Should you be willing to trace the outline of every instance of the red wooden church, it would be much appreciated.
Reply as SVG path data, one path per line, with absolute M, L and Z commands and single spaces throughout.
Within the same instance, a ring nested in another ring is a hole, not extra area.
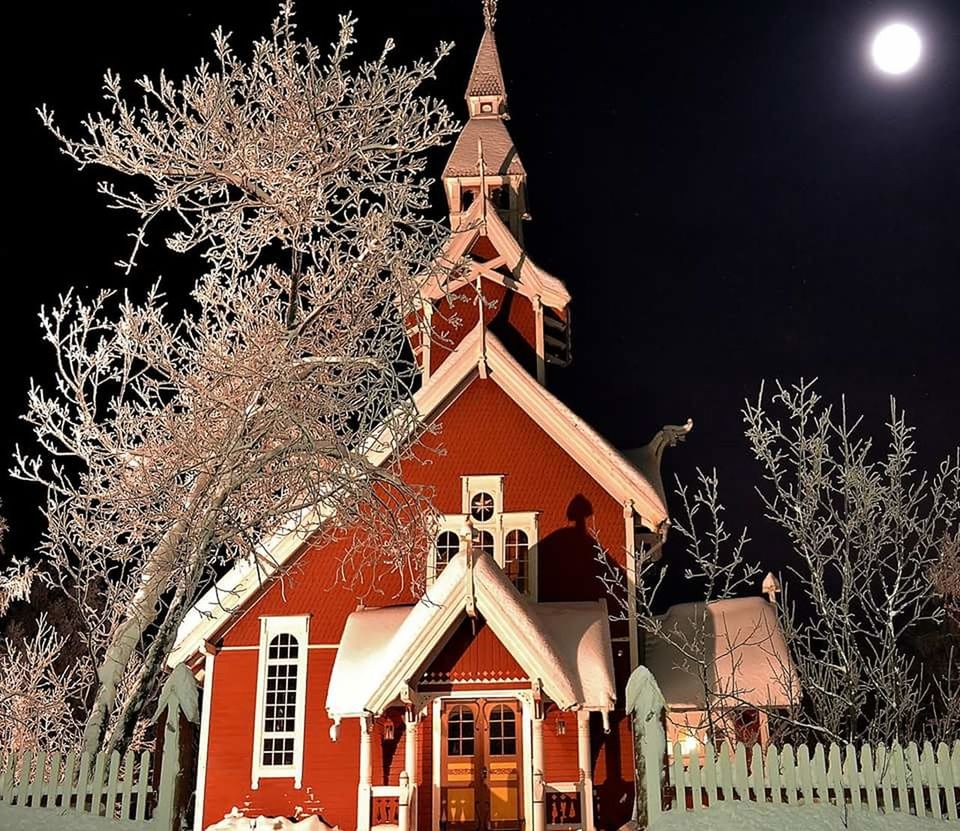
M 534 264 L 523 247 L 526 173 L 506 127 L 507 100 L 494 33 L 487 22 L 466 93 L 470 116 L 443 172 L 452 230 L 446 260 L 471 263 L 452 299 L 438 288 L 426 313 L 449 315 L 451 302 L 465 323 L 451 333 L 454 343 L 416 342 L 423 382 L 415 401 L 426 423 L 440 423 L 445 452 L 427 466 L 411 464 L 404 476 L 433 486 L 443 525 L 424 563 L 427 601 L 401 595 L 384 608 L 358 608 L 357 596 L 337 583 L 338 555 L 288 535 L 270 552 L 280 569 L 298 563 L 297 577 L 282 584 L 253 571 L 232 571 L 183 626 L 171 662 L 187 661 L 202 681 L 204 700 L 196 799 L 198 830 L 218 821 L 235 806 L 247 816 L 317 814 L 330 824 L 361 831 L 384 825 L 427 831 L 498 829 L 616 829 L 629 818 L 633 799 L 632 731 L 623 710 L 623 686 L 639 655 L 637 628 L 631 621 L 611 622 L 595 556 L 593 532 L 605 542 L 630 587 L 637 534 L 665 534 L 667 511 L 657 468 L 659 451 L 651 444 L 648 471 L 627 460 L 547 390 L 547 369 L 569 363 L 571 297 L 562 282 Z M 472 302 L 477 290 L 487 302 Z

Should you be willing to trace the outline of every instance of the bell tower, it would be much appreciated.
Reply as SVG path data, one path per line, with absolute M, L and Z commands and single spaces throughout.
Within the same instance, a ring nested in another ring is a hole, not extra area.
M 518 242 L 522 243 L 522 221 L 527 218 L 526 203 L 526 173 L 505 123 L 509 118 L 505 85 L 494 32 L 496 3 L 491 0 L 484 0 L 485 26 L 465 94 L 469 118 L 455 145 L 442 175 L 449 207 L 451 228 L 458 229 L 465 213 L 481 193 L 488 199 Z
M 548 366 L 566 367 L 571 362 L 570 295 L 563 282 L 535 264 L 524 247 L 522 223 L 527 217 L 526 173 L 505 123 L 508 119 L 507 96 L 495 35 L 495 0 L 484 0 L 484 28 L 465 94 L 469 117 L 442 172 L 452 232 L 438 262 L 438 277 L 423 288 L 422 326 L 412 341 L 425 384 L 471 333 L 470 350 L 479 344 L 480 360 L 492 338 L 527 372 L 545 386 Z

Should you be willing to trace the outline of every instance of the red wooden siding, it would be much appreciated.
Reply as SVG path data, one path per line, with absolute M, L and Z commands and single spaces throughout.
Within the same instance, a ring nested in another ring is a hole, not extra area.
M 563 712 L 552 706 L 545 716 L 543 728 L 544 762 L 544 775 L 547 782 L 575 782 L 579 780 L 579 770 L 577 736 L 578 732 L 576 712 Z M 562 724 L 563 733 L 558 735 L 558 722 Z
M 440 416 L 441 433 L 426 439 L 428 446 L 443 449 L 443 453 L 420 452 L 430 463 L 406 463 L 403 474 L 412 483 L 433 485 L 437 510 L 448 514 L 461 512 L 461 475 L 503 473 L 505 511 L 539 511 L 539 596 L 542 601 L 595 599 L 604 595 L 594 556 L 594 532 L 618 562 L 623 563 L 623 510 L 560 446 L 492 381 L 477 380 Z M 325 701 L 335 649 L 310 649 L 309 662 L 303 788 L 295 791 L 292 780 L 262 780 L 258 790 L 250 788 L 258 651 L 225 649 L 216 656 L 203 825 L 217 821 L 235 805 L 249 815 L 288 815 L 296 805 L 346 829 L 355 827 L 359 734 L 357 720 L 344 721 L 339 742 L 331 743 Z M 259 642 L 260 616 L 310 614 L 310 644 L 338 644 L 346 617 L 357 608 L 357 594 L 336 582 L 344 547 L 334 544 L 307 550 L 280 581 L 272 581 L 221 636 L 226 647 L 255 647 Z M 595 730 L 598 793 L 606 817 L 630 808 L 616 801 L 629 788 L 629 732 L 604 739 L 598 719 Z M 512 670 L 501 646 L 481 625 L 478 640 L 458 641 L 456 634 L 438 660 L 449 670 L 475 671 L 485 660 L 501 671 Z M 428 718 L 421 723 L 420 828 L 429 829 L 431 796 L 431 730 Z M 557 754 L 548 753 L 548 779 L 567 780 L 571 762 L 567 747 L 571 740 L 576 765 L 576 717 L 568 713 L 566 741 L 554 742 Z M 381 753 L 379 766 L 394 785 L 403 761 L 402 737 L 389 760 Z M 393 592 L 387 580 L 379 603 L 411 602 L 410 594 Z M 607 744 L 616 761 L 609 765 Z
M 315 649 L 309 651 L 308 664 L 302 789 L 294 789 L 292 778 L 261 779 L 257 789 L 251 788 L 252 761 L 258 652 L 254 650 L 222 651 L 215 658 L 211 710 L 210 737 L 208 747 L 203 827 L 216 822 L 235 806 L 248 816 L 287 816 L 299 805 L 308 813 L 315 813 L 345 828 L 354 827 L 356 822 L 356 785 L 359 766 L 359 728 L 356 719 L 342 723 L 340 739 L 335 744 L 329 737 L 329 720 L 324 709 L 327 685 L 336 650 Z
M 484 319 L 488 327 L 504 344 L 525 369 L 535 375 L 536 369 L 536 316 L 530 299 L 486 278 L 481 278 L 484 302 Z M 431 349 L 431 372 L 436 372 L 450 354 L 477 325 L 479 318 L 475 284 L 469 284 L 458 288 L 450 298 L 444 298 L 437 302 L 431 323 L 434 333 Z M 453 326 L 453 320 L 459 320 L 459 325 Z
M 429 464 L 408 461 L 404 466 L 404 476 L 412 483 L 434 486 L 436 508 L 443 513 L 461 512 L 461 475 L 504 472 L 504 510 L 509 511 L 540 511 L 539 572 L 539 600 L 594 600 L 606 594 L 598 578 L 594 532 L 616 562 L 624 563 L 622 508 L 560 446 L 492 381 L 477 380 L 440 416 L 441 433 L 426 437 L 424 445 L 439 452 L 420 451 Z M 224 645 L 256 645 L 259 641 L 259 616 L 311 614 L 310 643 L 338 643 L 347 616 L 358 607 L 357 595 L 336 582 L 346 545 L 331 544 L 319 549 L 310 549 L 286 573 L 283 580 L 274 582 L 232 625 L 224 639 Z M 409 593 L 391 596 L 389 581 L 384 581 L 380 597 L 364 599 L 368 605 L 414 602 Z
M 599 827 L 610 829 L 618 829 L 630 819 L 634 796 L 632 735 L 629 717 L 622 713 L 610 713 L 611 729 L 609 734 L 603 734 L 601 719 L 598 714 L 591 714 L 591 733 L 594 764 L 594 786 L 597 809 L 596 820 Z
M 473 620 L 467 618 L 462 621 L 438 654 L 422 674 L 419 684 L 429 684 L 428 689 L 434 689 L 433 682 L 448 682 L 455 683 L 470 680 L 508 680 L 525 679 L 527 675 L 506 648 L 485 623 L 481 616 Z

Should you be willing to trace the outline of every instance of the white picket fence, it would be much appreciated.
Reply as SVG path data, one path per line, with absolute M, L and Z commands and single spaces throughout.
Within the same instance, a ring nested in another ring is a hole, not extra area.
M 823 804 L 850 805 L 851 809 L 877 813 L 908 813 L 915 816 L 957 820 L 960 803 L 960 740 L 951 746 L 941 742 L 936 749 L 928 741 L 921 749 L 914 743 L 887 747 L 866 745 L 861 748 L 815 745 L 812 754 L 807 746 L 768 747 L 765 755 L 759 746 L 748 748 L 738 742 L 734 748 L 725 742 L 717 752 L 713 747 L 704 747 L 701 754 L 685 755 L 679 743 L 674 745 L 672 761 L 665 768 L 647 769 L 647 777 L 655 776 L 662 801 L 648 805 L 650 819 L 664 811 L 704 811 L 720 803 L 734 800 L 799 805 Z M 657 792 L 648 780 L 648 793 Z
M 153 772 L 151 754 L 145 751 L 138 756 L 129 751 L 123 758 L 115 750 L 112 754 L 98 753 L 92 761 L 88 754 L 34 753 L 27 751 L 20 754 L 6 752 L 0 761 L 0 804 L 25 808 L 54 808 L 61 814 L 73 813 L 103 817 L 122 826 L 153 819 L 156 800 L 151 784 Z

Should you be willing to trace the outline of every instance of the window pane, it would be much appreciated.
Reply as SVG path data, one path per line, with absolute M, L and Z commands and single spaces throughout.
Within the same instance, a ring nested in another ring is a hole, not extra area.
M 478 521 L 485 522 L 489 520 L 493 517 L 494 509 L 494 501 L 492 495 L 485 492 L 481 492 L 474 495 L 471 500 L 471 516 Z
M 459 551 L 460 543 L 459 537 L 453 531 L 445 531 L 438 536 L 436 543 L 436 563 L 435 573 L 438 577 L 450 561 Z
M 505 558 L 504 567 L 508 577 L 517 589 L 521 592 L 526 592 L 528 588 L 529 543 L 527 534 L 521 530 L 513 530 L 507 534 L 505 542 Z
M 493 556 L 494 552 L 494 536 L 488 531 L 481 530 L 475 533 L 474 546 L 480 552 Z
M 294 760 L 295 738 L 287 735 L 296 731 L 296 720 L 299 643 L 296 637 L 288 633 L 281 633 L 271 639 L 267 647 L 266 686 L 263 710 L 263 737 L 261 758 L 263 766 L 291 766 Z
M 489 751 L 491 755 L 512 755 L 516 753 L 516 717 L 513 709 L 505 705 L 498 705 L 491 709 L 490 718 L 490 730 Z
M 463 706 L 457 706 L 451 710 L 448 719 L 448 725 L 447 750 L 448 756 L 472 756 L 474 752 L 474 718 L 472 710 Z

